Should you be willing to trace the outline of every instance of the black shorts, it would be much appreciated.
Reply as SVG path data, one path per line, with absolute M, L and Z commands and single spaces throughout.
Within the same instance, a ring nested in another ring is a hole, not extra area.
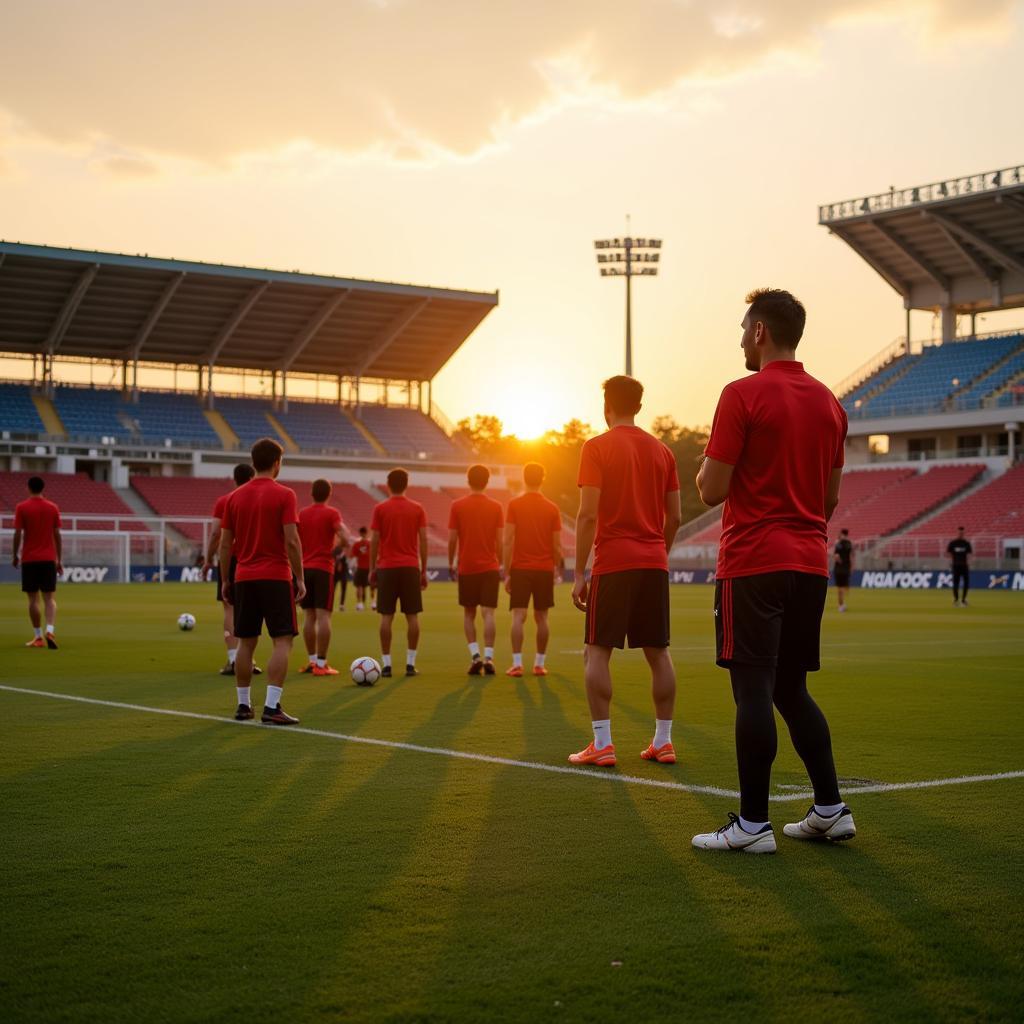
M 649 647 L 668 647 L 670 642 L 670 608 L 668 571 L 655 569 L 635 569 L 599 575 L 592 577 L 588 594 L 584 643 L 593 645 L 621 649 L 628 643 L 630 648 Z
M 423 609 L 423 602 L 419 567 L 399 567 L 399 568 L 378 569 L 377 576 L 378 595 L 377 600 L 377 612 L 383 615 L 394 615 L 399 604 L 404 615 L 419 614 Z
M 334 575 L 335 581 L 347 581 L 351 579 L 351 573 L 347 561 L 343 560 L 335 562 Z
M 547 610 L 554 606 L 554 572 L 543 570 L 512 569 L 510 572 L 511 594 L 510 609 L 527 609 L 532 597 L 534 610 Z
M 354 585 L 358 588 L 365 588 L 369 586 L 369 577 L 370 573 L 368 568 L 356 568 L 353 579 Z
M 22 591 L 26 593 L 42 592 L 47 593 L 55 592 L 57 583 L 56 562 L 52 561 L 21 562 Z
M 834 567 L 833 576 L 835 586 L 845 588 L 849 588 L 850 574 L 850 569 L 846 568 Z
M 458 575 L 458 601 L 461 607 L 472 607 L 481 606 L 487 608 L 497 608 L 499 599 L 500 579 L 498 570 L 493 570 L 480 573 Z
M 223 601 L 221 576 L 219 566 L 214 569 L 216 581 L 216 599 L 219 603 Z M 228 576 L 231 583 L 234 583 L 237 564 L 236 556 L 232 555 L 230 559 Z
M 716 658 L 718 666 L 727 667 L 733 664 L 794 668 L 805 671 L 817 671 L 820 667 L 820 624 L 827 597 L 828 577 L 795 571 L 781 571 L 715 581 Z
M 270 637 L 294 636 L 298 633 L 294 599 L 294 589 L 291 581 L 271 580 L 246 580 L 233 582 L 234 636 L 241 638 L 254 638 L 260 635 L 264 622 Z
M 333 573 L 321 569 L 311 568 L 304 568 L 303 573 L 306 593 L 301 602 L 301 606 L 304 610 L 321 609 L 333 612 L 334 586 L 334 578 Z

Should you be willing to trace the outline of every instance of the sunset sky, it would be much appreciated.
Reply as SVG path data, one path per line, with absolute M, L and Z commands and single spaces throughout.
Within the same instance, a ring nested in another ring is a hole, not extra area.
M 437 378 L 434 397 L 451 418 L 493 411 L 523 437 L 577 417 L 600 423 L 600 379 L 623 369 L 623 284 L 599 277 L 591 242 L 624 233 L 627 212 L 636 234 L 664 238 L 660 277 L 635 281 L 635 373 L 647 386 L 645 422 L 664 412 L 691 426 L 708 422 L 722 384 L 743 373 L 738 330 L 746 290 L 764 284 L 791 288 L 810 310 L 802 355 L 809 370 L 833 385 L 904 331 L 901 299 L 817 221 L 816 204 L 1024 162 L 1024 3 L 1003 0 L 681 2 L 676 0 L 324 0 L 201 2 L 0 0 L 0 238 L 501 292 L 501 304 Z M 979 330 L 1024 323 L 1021 313 L 989 318 Z M 914 336 L 932 336 L 932 315 L 919 313 Z

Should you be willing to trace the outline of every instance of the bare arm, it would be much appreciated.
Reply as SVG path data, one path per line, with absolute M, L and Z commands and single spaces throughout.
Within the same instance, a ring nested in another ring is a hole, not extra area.
M 22 532 L 21 528 L 16 528 L 14 532 L 12 552 L 12 564 L 16 569 L 19 565 L 19 554 L 21 546 L 22 536 Z
M 222 531 L 221 521 L 218 518 L 216 525 L 211 534 L 205 557 L 204 572 L 208 571 L 212 565 L 215 555 L 217 555 Z M 228 563 L 221 563 L 226 565 Z
M 372 529 L 370 539 L 370 572 L 375 573 L 377 569 L 377 562 L 379 546 L 379 532 Z
M 504 533 L 502 551 L 502 557 L 503 569 L 506 579 L 510 578 L 511 564 L 514 549 L 516 528 L 515 523 L 507 523 L 504 528 Z
M 556 582 L 561 583 L 563 578 L 562 575 L 564 556 L 562 546 L 562 532 L 560 527 L 558 531 L 553 532 L 552 537 L 552 552 L 555 568 L 555 578 Z
M 223 575 L 221 579 L 222 593 L 225 603 L 233 604 L 233 594 L 230 589 L 227 568 L 230 563 L 230 554 L 234 538 L 233 531 L 229 529 L 220 529 L 219 561 L 221 566 L 225 567 Z
M 421 589 L 426 589 L 428 579 L 427 575 L 428 553 L 428 540 L 426 527 L 421 527 L 419 531 L 420 559 L 421 585 Z
M 665 501 L 664 541 L 667 553 L 671 550 L 677 532 L 681 524 L 681 500 L 679 490 L 666 493 Z
M 58 574 L 63 574 L 62 557 L 62 534 L 59 527 L 54 527 L 54 542 L 56 554 L 56 565 Z
M 724 502 L 728 496 L 729 488 L 734 467 L 728 464 L 705 456 L 702 461 L 696 479 L 696 483 L 702 502 L 709 507 L 714 507 Z
M 302 551 L 297 524 L 292 523 L 284 525 L 284 537 L 288 558 L 293 575 L 296 581 L 296 590 L 295 594 L 296 600 L 301 600 L 305 595 L 304 573 L 302 563 Z
M 826 521 L 830 520 L 838 505 L 840 491 L 842 472 L 842 468 L 834 468 L 831 472 L 827 489 L 825 505 L 825 513 Z
M 450 571 L 454 574 L 456 566 L 456 557 L 458 545 L 458 531 L 450 528 L 448 542 L 448 561 Z
M 586 566 L 595 539 L 598 509 L 600 500 L 601 488 L 585 486 L 580 489 L 580 504 L 576 520 L 575 577 L 573 588 L 573 602 L 581 611 L 586 609 L 587 587 L 585 579 Z

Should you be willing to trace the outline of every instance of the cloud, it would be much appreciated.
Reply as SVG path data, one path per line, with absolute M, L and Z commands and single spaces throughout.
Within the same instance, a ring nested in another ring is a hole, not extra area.
M 911 0 L 734 0 L 355 0 L 175 0 L 106 0 L 101 7 L 58 0 L 7 5 L 0 45 L 0 107 L 32 133 L 56 143 L 82 145 L 102 140 L 130 155 L 114 155 L 99 164 L 109 173 L 139 177 L 154 171 L 145 154 L 218 161 L 305 144 L 351 154 L 369 152 L 407 160 L 440 153 L 471 155 L 499 139 L 506 128 L 588 95 L 636 102 L 657 98 L 689 78 L 749 71 L 779 53 L 812 51 L 825 28 L 851 20 L 906 21 L 933 38 L 1006 25 L 1015 0 Z

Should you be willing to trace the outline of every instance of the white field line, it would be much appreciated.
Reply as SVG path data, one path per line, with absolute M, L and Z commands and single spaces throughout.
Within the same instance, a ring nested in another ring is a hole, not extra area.
M 330 739 L 485 763 L 576 776 L 704 795 L 738 798 L 739 792 L 718 787 L 678 783 L 599 770 L 518 760 L 482 754 L 346 734 L 297 726 L 282 727 L 264 726 L 254 721 L 241 722 L 215 715 L 154 707 L 4 685 L 0 685 L 0 691 L 152 714 L 214 722 L 235 726 L 253 727 L 276 732 L 298 733 Z M 900 783 L 882 783 L 844 788 L 847 793 L 878 793 L 1024 778 L 1024 771 L 1007 772 Z M 802 802 L 813 798 L 813 793 L 806 791 L 771 795 L 769 799 L 774 802 Z
M 964 649 L 964 657 L 976 658 L 976 651 L 965 644 L 962 639 L 955 638 L 908 641 L 871 641 L 872 650 L 891 647 L 918 647 L 926 651 L 937 646 L 956 646 Z M 704 644 L 685 646 L 673 646 L 669 648 L 672 652 L 703 653 L 714 653 L 715 645 L 713 639 Z M 864 649 L 864 642 L 823 642 L 819 645 L 823 651 L 850 648 Z M 984 641 L 988 645 L 1002 643 L 1024 647 L 1021 641 L 1012 637 L 999 637 Z M 561 655 L 580 655 L 584 653 L 582 648 L 560 650 Z

